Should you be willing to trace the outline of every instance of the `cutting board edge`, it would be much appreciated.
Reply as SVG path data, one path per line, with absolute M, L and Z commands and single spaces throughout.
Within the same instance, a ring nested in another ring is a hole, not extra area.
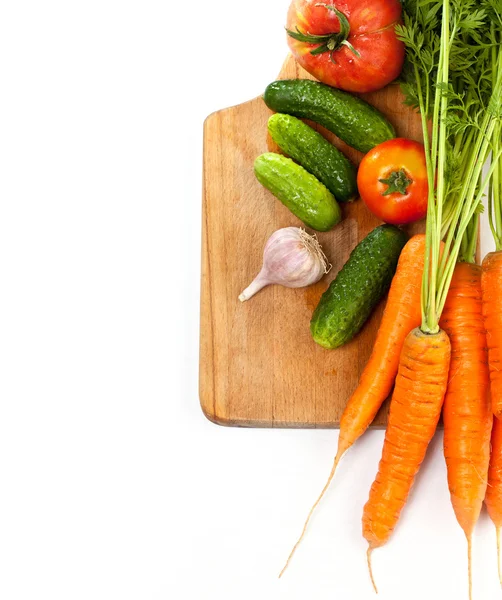
M 204 118 L 203 123 L 203 153 L 205 150 L 205 143 L 206 131 L 208 123 L 213 119 L 219 117 L 223 113 L 237 109 L 250 104 L 259 100 L 263 100 L 263 95 L 259 94 L 253 98 L 244 102 L 233 105 L 228 106 L 224 108 L 216 110 L 210 113 Z
M 200 302 L 199 313 L 200 317 L 199 338 L 199 379 L 198 384 L 200 406 L 205 417 L 210 421 L 216 424 L 220 424 L 216 416 L 214 392 L 214 374 L 210 374 L 207 369 L 207 363 L 204 359 L 205 345 L 210 339 L 210 345 L 213 346 L 212 323 L 212 313 L 211 294 L 209 290 L 211 280 L 210 273 L 210 263 L 208 243 L 206 177 L 207 127 L 211 120 L 217 117 L 217 115 L 227 109 L 221 109 L 211 113 L 203 121 L 203 168 L 202 191 L 201 238 L 201 264 L 200 287 Z
M 339 430 L 340 426 L 339 422 L 322 422 L 318 423 L 289 421 L 269 421 L 238 419 L 227 419 L 222 417 L 218 417 L 214 412 L 209 412 L 201 396 L 200 400 L 202 412 L 206 419 L 213 424 L 222 427 L 258 429 L 316 429 Z M 382 424 L 372 424 L 371 430 L 385 430 L 386 425 Z

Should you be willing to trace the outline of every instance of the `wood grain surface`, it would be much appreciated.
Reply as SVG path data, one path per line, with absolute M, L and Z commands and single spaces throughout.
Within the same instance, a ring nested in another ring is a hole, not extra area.
M 366 208 L 361 200 L 342 207 L 344 220 L 330 232 L 317 235 L 333 267 L 330 273 L 319 283 L 309 288 L 294 290 L 276 286 L 267 287 L 246 303 L 239 303 L 238 296 L 260 271 L 265 243 L 274 230 L 287 226 L 302 226 L 300 221 L 257 182 L 253 170 L 254 159 L 264 152 L 275 149 L 267 134 L 267 120 L 272 113 L 260 97 L 241 105 L 214 113 L 207 118 L 204 127 L 204 166 L 200 362 L 200 402 L 205 415 L 213 422 L 224 425 L 256 427 L 337 427 L 346 402 L 355 388 L 371 351 L 383 308 L 383 301 L 358 336 L 344 347 L 334 350 L 324 350 L 312 340 L 309 328 L 311 315 L 321 295 L 343 265 L 358 242 L 380 223 Z M 397 84 L 362 97 L 380 109 L 394 125 L 399 136 L 422 140 L 419 116 L 402 104 L 402 96 Z M 312 78 L 289 56 L 278 78 Z M 317 125 L 318 130 L 357 163 L 363 156 Z M 374 421 L 373 427 L 386 426 L 388 406 L 386 402 Z M 424 230 L 423 222 L 412 226 L 410 233 Z

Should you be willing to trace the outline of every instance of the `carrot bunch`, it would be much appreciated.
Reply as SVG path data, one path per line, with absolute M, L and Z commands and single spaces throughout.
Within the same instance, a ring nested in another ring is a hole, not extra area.
M 307 517 L 301 536 L 291 552 L 285 569 L 303 537 L 311 516 L 331 483 L 341 458 L 368 427 L 394 386 L 379 468 L 362 515 L 363 534 L 368 543 L 368 567 L 376 591 L 371 566 L 371 553 L 388 542 L 403 510 L 415 478 L 443 412 L 445 430 L 444 451 L 453 510 L 467 540 L 470 596 L 472 592 L 471 561 L 472 534 L 485 499 L 498 533 L 502 527 L 502 424 L 497 419 L 492 433 L 492 411 L 502 418 L 502 172 L 499 159 L 502 154 L 502 102 L 502 6 L 491 0 L 472 17 L 473 2 L 432 1 L 427 3 L 405 0 L 405 24 L 397 27 L 398 35 L 407 45 L 409 66 L 405 78 L 406 99 L 421 113 L 429 188 L 426 234 L 412 238 L 403 250 L 371 357 L 342 417 L 337 451 L 328 481 Z M 490 213 L 497 249 L 479 268 L 474 261 L 482 199 L 490 184 Z M 483 85 L 470 89 L 469 75 L 461 61 L 483 64 Z M 494 159 L 487 175 L 483 177 L 483 165 L 492 151 Z M 486 44 L 475 45 L 480 29 L 487 39 Z M 493 449 L 490 464 L 490 436 Z M 474 48 L 467 51 L 470 39 Z
M 486 493 L 490 449 L 491 417 L 481 286 L 481 269 L 472 263 L 478 232 L 478 217 L 484 192 L 493 176 L 494 165 L 483 180 L 483 166 L 492 148 L 492 142 L 501 118 L 500 110 L 486 110 L 484 91 L 470 91 L 471 104 L 464 103 L 462 74 L 455 71 L 456 39 L 468 19 L 467 12 L 473 6 L 442 0 L 441 25 L 434 84 L 418 70 L 412 75 L 418 88 L 417 98 L 422 118 L 429 180 L 429 191 L 424 274 L 422 284 L 422 322 L 420 328 L 411 332 L 404 344 L 393 394 L 381 462 L 363 514 L 363 533 L 369 545 L 368 556 L 369 565 L 372 550 L 387 542 L 399 518 L 443 410 L 445 427 L 444 448 L 452 504 L 456 517 L 467 538 L 470 597 L 472 593 L 471 562 L 472 533 Z M 416 63 L 425 60 L 421 44 L 417 44 L 421 25 L 423 37 L 433 36 L 426 18 L 415 29 L 403 27 L 401 33 Z M 502 87 L 502 54 L 492 61 L 493 86 L 487 88 L 490 107 L 499 106 Z M 463 44 L 473 26 L 471 21 L 461 36 Z M 484 49 L 479 49 L 479 60 L 491 61 Z M 480 19 L 488 28 L 488 13 L 481 12 Z M 432 115 L 432 135 L 429 135 L 427 119 Z M 431 107 L 428 100 L 433 92 L 434 100 Z M 444 237 L 444 249 L 440 252 L 440 242 Z

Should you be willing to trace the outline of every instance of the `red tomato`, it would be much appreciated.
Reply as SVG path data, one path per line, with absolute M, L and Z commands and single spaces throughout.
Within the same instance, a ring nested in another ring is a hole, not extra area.
M 357 179 L 360 196 L 372 213 L 387 223 L 398 225 L 414 222 L 425 217 L 427 212 L 428 194 L 428 181 L 425 154 L 423 145 L 415 141 L 399 138 L 384 142 L 373 149 L 364 157 L 360 165 Z
M 400 22 L 402 9 L 399 0 L 332 0 L 323 4 L 316 0 L 293 0 L 288 13 L 287 24 L 289 46 L 298 63 L 320 81 L 329 85 L 352 92 L 369 92 L 382 88 L 399 76 L 403 65 L 405 53 L 405 46 L 396 36 L 394 25 Z

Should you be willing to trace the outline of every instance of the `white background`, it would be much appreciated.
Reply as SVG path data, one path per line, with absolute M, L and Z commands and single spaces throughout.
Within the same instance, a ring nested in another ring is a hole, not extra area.
M 283 29 L 288 0 L 162 2 L 151 0 L 22 1 L 0 3 L 0 593 L 1 599 L 157 599 L 372 599 L 359 520 L 380 455 L 383 433 L 369 432 L 347 457 L 287 575 L 279 582 L 276 576 L 329 470 L 338 437 L 335 431 L 279 431 L 224 429 L 206 422 L 199 408 L 197 390 L 202 122 L 209 112 L 256 97 L 276 75 L 287 52 Z M 466 547 L 449 502 L 440 437 L 436 438 L 395 534 L 388 546 L 374 553 L 374 568 L 382 599 L 466 599 Z M 480 600 L 498 599 L 494 529 L 484 513 L 475 534 L 474 597 Z

